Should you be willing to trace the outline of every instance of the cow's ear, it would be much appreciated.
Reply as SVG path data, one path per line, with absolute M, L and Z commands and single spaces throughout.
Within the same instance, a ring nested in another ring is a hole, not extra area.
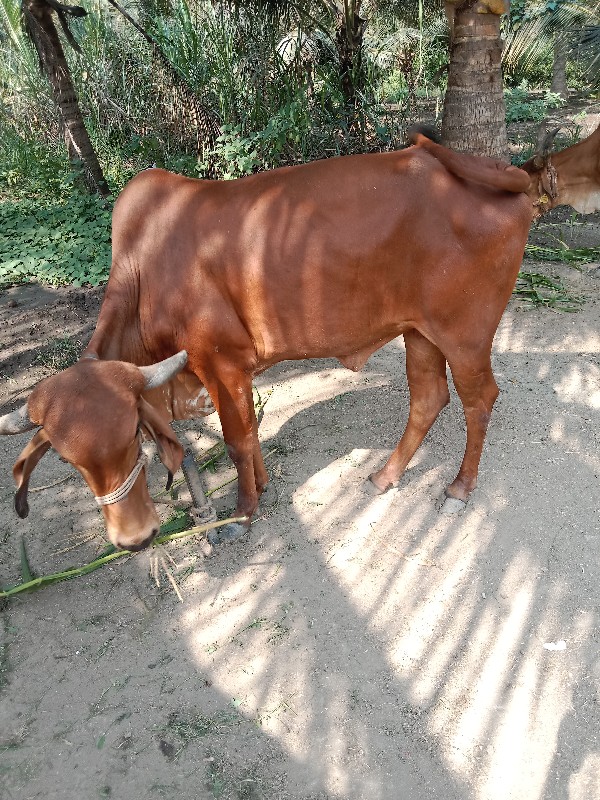
M 28 516 L 29 510 L 27 496 L 29 481 L 31 475 L 38 462 L 51 446 L 48 436 L 42 428 L 33 438 L 21 453 L 13 468 L 13 475 L 18 488 L 15 497 L 15 509 L 19 517 L 24 518 Z
M 144 398 L 140 397 L 138 405 L 140 422 L 140 426 L 149 437 L 153 439 L 156 443 L 160 459 L 170 473 L 175 473 L 179 468 L 183 459 L 184 452 L 182 447 L 170 426 L 160 415 Z

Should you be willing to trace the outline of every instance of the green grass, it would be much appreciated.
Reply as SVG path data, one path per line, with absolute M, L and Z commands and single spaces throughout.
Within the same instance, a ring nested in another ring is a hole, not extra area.
M 73 192 L 65 198 L 23 197 L 5 197 L 0 203 L 0 288 L 33 280 L 52 285 L 70 284 L 77 286 L 84 284 L 98 285 L 107 279 L 110 266 L 110 209 L 102 204 L 98 198 Z

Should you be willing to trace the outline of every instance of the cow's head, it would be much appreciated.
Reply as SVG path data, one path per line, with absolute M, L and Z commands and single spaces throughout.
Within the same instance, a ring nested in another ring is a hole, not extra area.
M 27 493 L 31 473 L 45 452 L 52 447 L 80 472 L 102 508 L 109 538 L 116 547 L 134 550 L 147 546 L 158 532 L 159 520 L 149 493 L 144 473 L 145 463 L 141 448 L 142 434 L 155 440 L 161 460 L 171 474 L 179 468 L 183 457 L 183 449 L 168 424 L 143 397 L 141 393 L 166 383 L 186 365 L 187 352 L 181 352 L 152 366 L 138 367 L 130 363 L 84 358 L 71 367 L 40 382 L 32 392 L 25 406 L 0 418 L 0 434 L 15 434 L 39 427 L 37 432 L 16 461 L 13 472 L 17 487 L 14 505 L 19 516 L 26 517 L 29 511 Z
M 539 143 L 537 153 L 520 168 L 531 174 L 531 181 L 529 193 L 539 214 L 559 205 L 569 205 L 579 212 L 585 214 L 600 210 L 600 126 L 589 137 L 566 149 L 558 152 L 552 152 L 553 141 L 560 128 L 556 128 L 544 136 Z

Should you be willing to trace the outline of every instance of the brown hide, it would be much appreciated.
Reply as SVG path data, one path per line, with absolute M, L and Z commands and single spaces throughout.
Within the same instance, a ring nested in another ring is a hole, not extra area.
M 172 430 L 161 415 L 141 396 L 138 403 L 140 426 L 148 438 L 155 440 L 160 459 L 171 475 L 178 470 L 183 459 L 183 449 Z
M 535 216 L 539 216 L 548 210 L 559 205 L 568 205 L 585 214 L 600 210 L 600 126 L 589 137 L 560 152 L 534 156 L 521 167 L 531 176 L 531 184 L 528 192 L 533 201 Z
M 173 432 L 141 396 L 146 382 L 139 369 L 130 363 L 84 359 L 73 366 L 40 382 L 32 392 L 27 405 L 31 421 L 43 426 L 22 453 L 13 470 L 18 489 L 15 500 L 16 511 L 21 517 L 28 514 L 27 491 L 29 476 L 42 456 L 51 446 L 80 472 L 95 496 L 106 495 L 121 486 L 135 463 L 140 450 L 139 428 L 156 441 L 161 458 L 169 470 L 174 472 L 180 467 L 183 451 Z M 144 477 L 140 475 L 129 495 L 117 504 L 102 506 L 109 535 L 114 544 L 134 548 L 152 538 L 158 528 L 158 520 Z
M 113 222 L 113 267 L 97 328 L 88 348 L 103 357 L 116 357 L 146 363 L 185 347 L 189 355 L 188 368 L 207 387 L 221 419 L 225 440 L 239 475 L 238 515 L 252 516 L 267 478 L 259 448 L 251 392 L 252 377 L 280 360 L 334 356 L 351 369 L 361 369 L 370 354 L 401 333 L 406 333 L 411 387 L 411 416 L 405 436 L 386 467 L 372 479 L 380 490 L 396 482 L 438 411 L 447 401 L 445 362 L 449 361 L 466 412 L 470 441 L 461 470 L 449 493 L 465 500 L 474 486 L 485 429 L 497 391 L 490 367 L 490 345 L 518 272 L 532 214 L 528 196 L 517 192 L 529 183 L 526 174 L 465 156 L 452 156 L 466 175 L 485 173 L 478 185 L 455 175 L 422 145 L 399 152 L 334 159 L 263 173 L 232 182 L 197 181 L 158 170 L 143 172 L 126 187 L 115 207 Z M 513 192 L 502 191 L 508 177 Z
M 463 154 L 455 152 L 431 140 L 419 132 L 416 132 L 409 137 L 414 143 L 430 152 L 439 161 L 455 176 L 486 186 L 493 186 L 513 193 L 526 192 L 530 184 L 530 176 L 521 169 L 499 160 L 481 156 L 476 159 L 470 158 L 464 158 Z
M 172 468 L 179 463 L 180 451 L 166 433 L 168 419 L 201 416 L 211 411 L 203 386 L 207 389 L 220 417 L 224 439 L 239 474 L 237 514 L 250 520 L 267 479 L 258 441 L 252 394 L 252 377 L 283 359 L 336 357 L 350 369 L 360 369 L 375 350 L 404 333 L 411 409 L 404 434 L 384 467 L 370 478 L 376 492 L 395 485 L 448 397 L 446 363 L 450 367 L 467 423 L 467 443 L 461 467 L 446 494 L 459 507 L 474 488 L 487 426 L 498 391 L 489 363 L 493 337 L 514 285 L 532 218 L 550 204 L 539 197 L 547 180 L 531 162 L 523 171 L 495 161 L 454 153 L 416 136 L 417 146 L 399 152 L 345 157 L 276 170 L 229 182 L 195 180 L 153 169 L 134 177 L 119 197 L 113 214 L 113 265 L 98 323 L 86 353 L 99 361 L 82 361 L 56 378 L 53 400 L 41 413 L 36 389 L 29 402 L 32 421 L 42 423 L 55 447 L 76 465 L 97 495 L 114 490 L 130 472 L 136 457 L 136 424 L 162 440 L 162 457 Z M 588 209 L 595 206 L 600 188 L 600 132 L 555 156 L 544 166 L 559 191 L 551 203 L 576 202 Z M 140 475 L 127 498 L 104 511 L 113 539 L 123 546 L 145 546 L 154 521 L 145 481 Z M 163 386 L 144 393 L 135 365 L 149 364 L 184 349 L 189 353 L 186 369 Z M 100 442 L 103 458 L 86 467 L 92 441 Z M 91 374 L 94 392 L 84 391 Z M 58 447 L 56 430 L 65 432 Z
M 26 518 L 29 513 L 29 508 L 27 496 L 30 477 L 33 471 L 45 453 L 50 449 L 51 445 L 49 438 L 43 429 L 38 431 L 20 455 L 13 468 L 13 474 L 17 489 L 15 497 L 15 509 L 19 517 Z

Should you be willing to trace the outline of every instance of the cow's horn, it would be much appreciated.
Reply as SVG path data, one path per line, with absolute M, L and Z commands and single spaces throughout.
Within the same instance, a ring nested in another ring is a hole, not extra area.
M 545 155 L 547 155 L 551 149 L 555 138 L 561 128 L 558 126 L 546 134 L 543 140 L 541 148 L 541 152 Z
M 40 426 L 32 422 L 29 417 L 27 403 L 19 409 L 0 417 L 0 435 L 10 435 L 24 432 Z
M 548 131 L 546 127 L 546 121 L 540 127 L 537 135 L 536 152 L 536 156 L 541 157 L 546 157 L 549 153 L 552 147 L 555 138 L 561 128 L 561 126 L 556 127 Z
M 146 383 L 145 390 L 152 389 L 168 381 L 186 365 L 188 356 L 186 351 L 182 350 L 176 354 L 162 361 L 156 363 L 152 365 L 139 367 L 140 370 L 144 376 Z

